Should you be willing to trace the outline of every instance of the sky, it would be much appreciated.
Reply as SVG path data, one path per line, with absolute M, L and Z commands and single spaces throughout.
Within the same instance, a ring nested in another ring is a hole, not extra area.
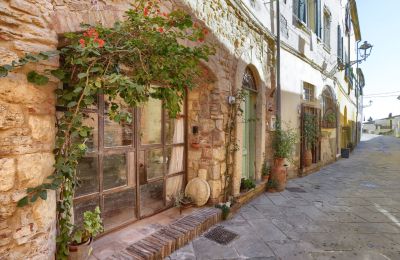
M 362 41 L 367 41 L 374 46 L 370 57 L 360 65 L 364 73 L 366 84 L 364 88 L 364 106 L 369 104 L 369 99 L 373 101 L 371 106 L 364 109 L 364 116 L 367 121 L 370 116 L 374 119 L 385 118 L 391 113 L 394 115 L 400 115 L 400 100 L 396 98 L 400 95 L 400 0 L 359 0 L 357 2 L 358 12 L 361 30 Z M 378 96 L 387 96 L 385 97 L 376 97 Z M 372 95 L 375 97 L 367 97 Z

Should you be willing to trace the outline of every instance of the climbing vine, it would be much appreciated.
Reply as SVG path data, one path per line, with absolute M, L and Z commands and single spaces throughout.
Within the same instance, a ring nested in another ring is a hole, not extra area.
M 228 112 L 227 121 L 225 127 L 226 140 L 225 149 L 225 160 L 226 168 L 224 174 L 224 201 L 228 201 L 230 195 L 232 194 L 234 169 L 234 158 L 235 154 L 239 149 L 239 145 L 236 138 L 237 120 L 238 117 L 242 116 L 243 110 L 241 108 L 247 94 L 243 89 L 239 89 L 233 96 L 234 100 L 230 106 Z
M 184 11 L 177 10 L 167 13 L 161 11 L 160 2 L 156 0 L 145 1 L 135 0 L 132 9 L 126 12 L 126 19 L 110 28 L 99 25 L 95 26 L 83 25 L 83 32 L 65 34 L 67 45 L 57 52 L 45 52 L 37 54 L 28 54 L 10 64 L 0 66 L 0 76 L 5 77 L 10 72 L 29 63 L 48 59 L 52 56 L 59 55 L 61 63 L 61 68 L 40 73 L 32 71 L 27 74 L 28 81 L 40 85 L 46 85 L 51 78 L 56 78 L 63 83 L 56 91 L 58 105 L 66 110 L 57 118 L 57 130 L 55 146 L 55 169 L 53 174 L 49 176 L 46 182 L 38 186 L 27 189 L 27 195 L 17 203 L 21 207 L 34 202 L 39 198 L 46 200 L 48 190 L 59 190 L 59 195 L 57 207 L 58 220 L 57 259 L 64 259 L 68 258 L 68 245 L 73 227 L 72 214 L 74 191 L 79 182 L 76 175 L 76 169 L 80 158 L 84 156 L 87 150 L 86 142 L 90 138 L 92 129 L 83 123 L 86 115 L 81 110 L 96 106 L 98 94 L 103 94 L 110 104 L 107 112 L 110 118 L 117 122 L 132 122 L 132 114 L 121 109 L 119 100 L 123 100 L 128 106 L 135 107 L 152 98 L 162 100 L 164 107 L 172 118 L 179 113 L 186 89 L 192 89 L 201 72 L 199 66 L 201 60 L 206 60 L 215 51 L 208 44 L 202 43 L 208 32 L 198 24 Z M 193 42 L 190 44 L 182 44 L 185 42 Z

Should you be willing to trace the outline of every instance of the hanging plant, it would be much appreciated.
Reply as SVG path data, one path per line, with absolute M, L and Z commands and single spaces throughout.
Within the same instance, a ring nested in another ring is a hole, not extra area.
M 305 138 L 307 149 L 309 150 L 317 143 L 319 136 L 317 121 L 317 116 L 312 114 L 308 113 L 304 114 L 304 128 L 303 137 Z
M 0 66 L 0 76 L 5 77 L 11 71 L 31 62 L 37 62 L 59 54 L 62 66 L 43 75 L 35 71 L 28 72 L 27 77 L 29 82 L 39 85 L 46 85 L 51 77 L 55 77 L 65 84 L 56 90 L 58 105 L 65 107 L 65 111 L 58 120 L 55 148 L 55 171 L 44 184 L 27 189 L 27 195 L 17 203 L 21 207 L 34 202 L 39 198 L 46 200 L 48 190 L 60 190 L 57 207 L 58 219 L 57 259 L 66 259 L 68 255 L 68 245 L 73 226 L 71 213 L 73 205 L 74 191 L 77 184 L 76 168 L 80 159 L 84 156 L 87 150 L 86 142 L 91 134 L 92 128 L 83 124 L 84 115 L 81 110 L 95 105 L 98 94 L 104 94 L 110 103 L 108 114 L 116 122 L 132 122 L 132 115 L 121 110 L 117 99 L 122 99 L 129 107 L 135 107 L 151 98 L 160 99 L 171 117 L 175 117 L 180 111 L 185 91 L 193 88 L 201 73 L 199 65 L 201 60 L 207 61 L 208 57 L 214 52 L 212 47 L 202 43 L 208 31 L 192 21 L 190 15 L 178 9 L 167 14 L 160 11 L 159 0 L 145 1 L 135 0 L 133 4 L 134 8 L 126 12 L 126 19 L 110 28 L 99 25 L 95 26 L 83 25 L 84 32 L 65 34 L 68 44 L 59 51 L 27 55 L 11 64 Z M 182 43 L 187 41 L 195 43 L 192 48 Z

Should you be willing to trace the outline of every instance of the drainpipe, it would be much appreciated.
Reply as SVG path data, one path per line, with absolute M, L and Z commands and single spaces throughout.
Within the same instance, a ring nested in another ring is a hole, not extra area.
M 276 26 L 277 30 L 276 37 L 277 55 L 276 60 L 276 88 L 277 92 L 276 99 L 276 116 L 278 120 L 281 120 L 281 95 L 280 68 L 280 40 L 280 4 L 279 0 L 276 0 Z
M 357 49 L 356 48 L 357 57 L 356 62 L 357 60 L 356 71 L 357 76 L 356 89 L 356 93 L 358 94 L 356 97 L 356 140 L 355 144 L 357 145 L 359 141 L 359 139 L 358 137 L 360 133 L 359 134 L 358 123 L 359 103 L 360 90 L 359 87 L 359 76 L 358 72 L 359 64 L 358 60 L 359 58 L 358 47 L 359 49 L 359 44 L 361 40 L 359 40 L 356 45 Z M 362 118 L 361 119 L 362 121 Z

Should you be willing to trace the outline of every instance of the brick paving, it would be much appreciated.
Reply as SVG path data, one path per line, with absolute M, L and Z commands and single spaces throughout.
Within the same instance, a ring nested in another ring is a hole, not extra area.
M 264 193 L 241 208 L 233 218 L 220 224 L 227 229 L 236 233 L 240 236 L 225 247 L 201 236 L 165 259 L 194 259 L 198 260 L 227 259 L 361 259 L 400 259 L 400 138 L 369 136 L 354 150 L 349 159 L 342 159 L 322 169 L 318 172 L 303 178 L 292 180 L 288 183 L 288 187 L 297 188 L 274 194 Z

